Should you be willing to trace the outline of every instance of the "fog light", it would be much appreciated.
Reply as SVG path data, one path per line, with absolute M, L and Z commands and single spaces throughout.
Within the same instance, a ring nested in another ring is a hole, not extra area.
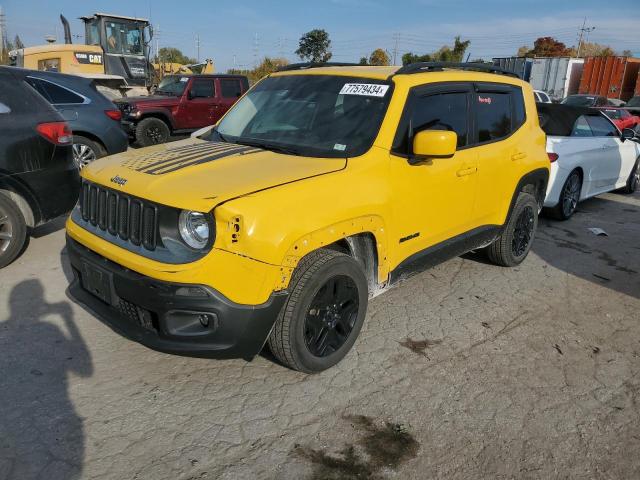
M 206 314 L 201 314 L 199 317 L 200 324 L 204 327 L 208 327 L 210 322 L 210 316 Z

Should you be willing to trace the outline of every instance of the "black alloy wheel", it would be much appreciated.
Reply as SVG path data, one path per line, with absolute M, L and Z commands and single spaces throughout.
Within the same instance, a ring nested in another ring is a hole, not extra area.
M 577 207 L 580 197 L 582 181 L 578 171 L 574 171 L 570 175 L 565 184 L 562 191 L 561 200 L 562 215 L 566 219 L 573 215 Z
M 305 343 L 311 354 L 317 357 L 324 357 L 338 350 L 346 341 L 353 329 L 358 317 L 359 299 L 357 287 L 353 280 L 348 276 L 340 275 L 328 279 L 318 291 L 312 301 L 305 317 L 304 332 Z
M 527 206 L 521 211 L 516 220 L 511 246 L 513 255 L 517 258 L 522 256 L 527 252 L 533 237 L 535 222 L 535 216 L 536 214 L 530 206 Z

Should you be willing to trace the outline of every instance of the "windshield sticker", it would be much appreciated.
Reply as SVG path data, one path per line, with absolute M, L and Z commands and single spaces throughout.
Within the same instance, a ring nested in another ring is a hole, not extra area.
M 342 144 L 336 143 L 333 148 L 335 150 L 341 151 L 345 151 L 346 149 L 346 145 Z
M 187 82 L 189 78 L 187 77 L 181 77 L 180 80 L 180 82 Z
M 358 95 L 378 97 L 384 97 L 384 96 L 389 88 L 389 85 L 374 84 L 366 84 L 348 83 L 343 86 L 339 94 L 344 95 Z

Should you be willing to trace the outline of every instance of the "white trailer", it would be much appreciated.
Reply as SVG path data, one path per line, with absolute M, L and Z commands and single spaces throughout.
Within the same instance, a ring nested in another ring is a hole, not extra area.
M 584 65 L 584 59 L 567 57 L 543 57 L 539 58 L 534 58 L 529 81 L 535 90 L 541 90 L 545 92 L 555 101 L 559 101 L 570 95 L 578 93 L 581 78 Z

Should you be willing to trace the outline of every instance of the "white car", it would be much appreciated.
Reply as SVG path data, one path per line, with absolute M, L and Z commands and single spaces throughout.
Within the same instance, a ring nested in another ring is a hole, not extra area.
M 552 103 L 552 101 L 548 94 L 546 92 L 539 90 L 534 90 L 534 95 L 537 103 Z
M 567 219 L 575 212 L 578 202 L 590 197 L 613 190 L 622 189 L 627 193 L 634 193 L 640 181 L 640 146 L 632 129 L 626 129 L 622 132 L 604 115 L 599 111 L 585 108 L 546 104 L 538 106 L 541 126 L 547 134 L 547 150 L 551 163 L 551 170 L 544 206 L 558 219 Z

